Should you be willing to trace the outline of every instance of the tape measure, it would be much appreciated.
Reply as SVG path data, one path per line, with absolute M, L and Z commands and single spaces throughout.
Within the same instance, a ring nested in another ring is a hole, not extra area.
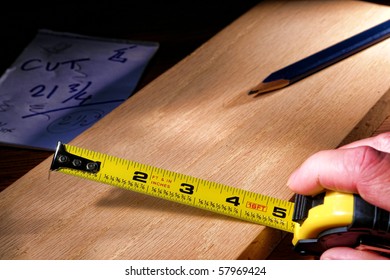
M 59 142 L 52 163 L 51 170 L 57 170 L 64 173 L 104 183 L 129 190 L 176 202 L 214 212 L 290 232 L 294 231 L 295 222 L 292 221 L 294 203 L 221 184 L 204 180 L 190 176 L 147 165 L 68 145 Z
M 390 213 L 366 202 L 357 195 L 328 191 L 314 197 L 296 195 L 295 202 L 290 202 L 218 183 L 209 181 L 140 163 L 69 145 L 59 142 L 54 155 L 50 169 L 71 175 L 108 184 L 125 189 L 218 213 L 266 226 L 289 232 L 294 233 L 293 243 L 295 250 L 303 253 L 317 255 L 329 248 L 337 246 L 359 247 L 386 253 L 390 253 Z

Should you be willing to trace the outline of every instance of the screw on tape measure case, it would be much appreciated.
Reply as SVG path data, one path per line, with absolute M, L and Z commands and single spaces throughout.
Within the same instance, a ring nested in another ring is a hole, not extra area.
M 307 254 L 319 255 L 326 249 L 338 246 L 356 247 L 365 250 L 373 250 L 386 254 L 390 253 L 390 213 L 366 202 L 357 195 L 329 191 L 314 197 L 296 195 L 295 203 L 279 199 L 178 173 L 80 148 L 59 142 L 51 164 L 51 170 L 59 171 L 63 173 L 101 182 L 111 185 L 214 212 L 285 231 L 294 233 L 293 244 L 296 251 Z

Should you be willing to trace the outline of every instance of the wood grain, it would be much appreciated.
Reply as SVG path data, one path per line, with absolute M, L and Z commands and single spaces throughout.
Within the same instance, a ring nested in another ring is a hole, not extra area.
M 382 42 L 343 61 L 282 90 L 255 98 L 245 95 L 249 89 L 272 71 L 379 23 L 390 17 L 390 7 L 356 1 L 296 1 L 277 2 L 272 1 L 259 4 L 139 92 L 91 128 L 74 140 L 71 144 L 167 169 L 284 199 L 290 199 L 292 194 L 285 185 L 288 176 L 306 157 L 318 150 L 337 147 L 348 134 L 390 88 L 390 41 Z M 268 228 L 166 201 L 57 173 L 48 174 L 51 158 L 47 159 L 0 194 L 0 259 L 216 259 L 265 258 L 284 236 L 281 232 Z

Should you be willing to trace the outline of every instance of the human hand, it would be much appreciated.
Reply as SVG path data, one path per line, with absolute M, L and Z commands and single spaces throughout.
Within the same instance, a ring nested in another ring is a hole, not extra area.
M 313 195 L 328 189 L 342 192 L 357 193 L 366 201 L 390 212 L 390 132 L 371 137 L 357 141 L 334 150 L 321 151 L 308 158 L 290 177 L 287 184 L 294 192 L 305 195 Z M 379 254 L 367 251 L 361 251 L 350 248 L 339 247 L 327 250 L 322 254 L 321 259 L 387 259 Z

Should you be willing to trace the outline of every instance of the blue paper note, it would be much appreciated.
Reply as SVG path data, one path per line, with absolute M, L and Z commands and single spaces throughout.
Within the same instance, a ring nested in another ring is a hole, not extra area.
M 19 56 L 12 66 L 7 69 L 0 79 L 0 143 L 8 145 L 28 147 L 49 150 L 54 150 L 58 141 L 68 142 L 92 125 L 127 99 L 133 92 L 147 64 L 158 49 L 158 42 L 143 42 L 112 40 L 46 30 L 40 30 L 32 41 Z

